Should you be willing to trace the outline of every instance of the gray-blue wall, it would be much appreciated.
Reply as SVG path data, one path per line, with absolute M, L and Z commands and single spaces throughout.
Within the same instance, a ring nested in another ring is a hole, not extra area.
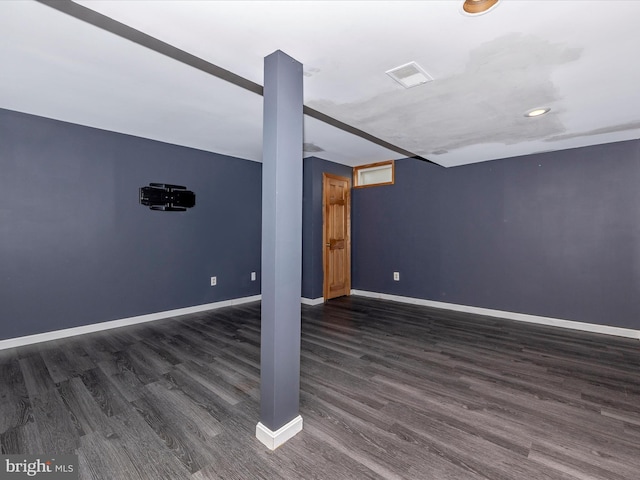
M 396 185 L 353 190 L 353 288 L 443 302 L 640 329 L 640 140 L 557 152 L 533 155 L 445 169 L 412 159 L 396 161 Z M 392 271 L 400 271 L 400 282 L 393 282 Z
M 0 333 L 0 339 L 260 294 L 261 164 L 51 120 L 0 109 Z M 354 190 L 352 197 L 353 288 L 460 304 L 640 329 L 640 141 L 633 141 L 443 169 L 411 159 L 396 161 L 396 185 Z M 302 297 L 322 297 L 322 172 L 350 176 L 351 168 L 310 156 L 304 162 Z M 138 188 L 154 181 L 184 184 L 196 192 L 198 205 L 185 213 L 153 212 L 138 204 Z M 392 282 L 392 271 L 401 271 L 401 282 Z M 218 275 L 218 287 L 208 286 L 211 275 Z M 258 281 L 250 282 L 250 271 L 258 271 Z
M 260 294 L 261 167 L 258 163 L 0 109 L 0 339 L 8 338 L 253 295 Z M 138 203 L 138 188 L 150 182 L 183 184 L 196 193 L 196 206 L 186 212 L 154 212 Z M 218 285 L 211 288 L 209 278 L 217 275 Z M 258 281 L 250 282 L 251 271 L 258 272 Z
M 303 251 L 302 280 L 302 298 L 315 299 L 323 296 L 323 221 L 322 202 L 323 172 L 351 178 L 353 168 L 315 157 L 304 158 L 303 169 Z

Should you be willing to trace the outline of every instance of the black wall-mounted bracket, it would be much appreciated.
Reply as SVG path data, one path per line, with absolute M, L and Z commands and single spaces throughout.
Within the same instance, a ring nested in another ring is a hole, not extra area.
M 186 209 L 195 206 L 195 194 L 184 186 L 159 183 L 150 183 L 149 186 L 139 188 L 139 198 L 140 204 L 147 206 L 152 210 L 167 211 L 186 211 Z

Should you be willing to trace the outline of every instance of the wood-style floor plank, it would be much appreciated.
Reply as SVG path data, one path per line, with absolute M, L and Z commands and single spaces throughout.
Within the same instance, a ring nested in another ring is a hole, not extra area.
M 42 454 L 45 450 L 40 433 L 35 422 L 30 422 L 7 430 L 0 434 L 0 454 L 5 455 L 14 455 L 27 454 L 25 455 Z
M 76 377 L 58 384 L 57 390 L 70 415 L 72 421 L 78 433 L 81 436 L 95 432 L 103 432 L 106 436 L 111 433 L 109 423 L 107 420 L 108 416 L 100 407 L 83 382 L 80 378 Z
M 0 359 L 0 435 L 8 430 L 21 426 L 32 420 L 31 404 L 25 383 L 17 356 L 15 356 L 4 359 Z
M 38 429 L 40 441 L 44 449 L 44 454 L 73 454 L 78 445 L 79 439 L 84 432 L 77 428 L 77 423 L 73 420 L 72 415 L 67 409 L 60 397 L 56 389 L 46 391 L 31 398 L 33 409 L 35 423 Z
M 222 431 L 219 422 L 209 415 L 206 410 L 191 402 L 187 396 L 176 390 L 169 390 L 158 384 L 150 384 L 145 388 L 148 394 L 132 403 L 138 413 L 152 429 L 158 438 L 162 440 L 166 446 L 191 474 L 199 470 L 213 461 L 208 444 Z
M 254 436 L 259 413 L 260 350 L 260 303 L 247 304 L 0 352 L 0 453 L 5 454 L 78 453 L 81 479 L 270 479 L 306 479 L 565 480 L 586 479 L 635 480 L 640 469 L 640 341 L 384 301 L 349 297 L 302 309 L 301 394 L 300 412 L 304 420 L 304 430 L 274 452 L 267 450 Z
M 186 480 L 190 478 L 190 474 L 147 424 L 134 408 L 126 413 L 108 418 L 110 426 L 108 435 L 98 431 L 81 437 L 78 451 L 80 467 L 80 478 L 85 479 L 107 480 L 120 479 L 137 479 L 148 480 L 165 479 Z

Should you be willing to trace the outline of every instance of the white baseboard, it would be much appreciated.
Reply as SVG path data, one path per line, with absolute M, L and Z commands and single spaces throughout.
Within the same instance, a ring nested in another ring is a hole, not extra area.
M 279 446 L 283 444 L 303 429 L 303 419 L 299 414 L 298 416 L 285 425 L 274 432 L 269 429 L 261 423 L 258 423 L 256 427 L 256 438 L 271 450 L 275 450 Z
M 324 303 L 324 297 L 321 297 L 313 299 L 302 297 L 301 299 L 301 303 L 307 305 L 313 306 L 318 305 Z
M 552 326 L 576 330 L 624 337 L 636 339 L 640 339 L 640 331 L 632 329 L 574 321 L 498 310 L 440 302 L 416 298 L 400 296 L 360 290 L 351 290 L 352 295 L 356 295 L 365 297 L 382 299 L 449 310 L 502 318 L 518 321 Z
M 237 305 L 261 300 L 261 295 L 255 295 L 206 304 L 172 310 L 143 315 L 86 325 L 15 338 L 0 340 L 0 350 L 69 337 L 137 324 L 183 315 L 217 309 L 229 306 Z

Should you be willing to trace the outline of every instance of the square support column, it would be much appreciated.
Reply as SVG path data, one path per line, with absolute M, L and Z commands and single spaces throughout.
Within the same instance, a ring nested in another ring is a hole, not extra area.
M 302 419 L 299 414 L 301 309 L 300 299 L 302 251 L 303 110 L 303 65 L 279 50 L 265 58 L 264 82 L 262 201 L 262 277 L 260 421 L 256 428 L 256 437 L 270 448 L 274 449 L 302 430 Z

